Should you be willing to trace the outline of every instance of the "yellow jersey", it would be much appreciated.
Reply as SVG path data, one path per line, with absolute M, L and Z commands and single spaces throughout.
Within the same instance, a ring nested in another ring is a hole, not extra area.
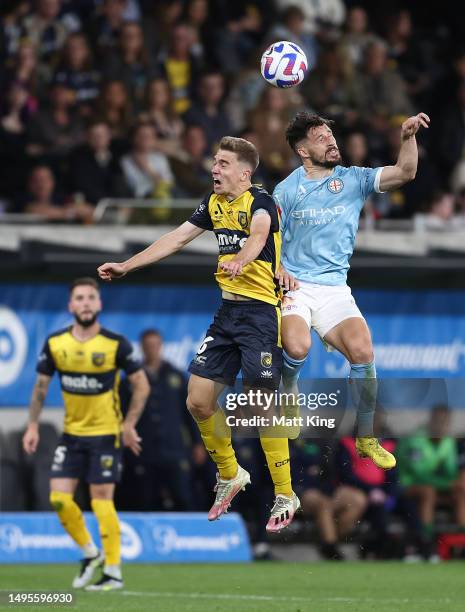
M 82 342 L 73 337 L 70 327 L 50 335 L 45 342 L 37 364 L 37 372 L 51 377 L 56 370 L 59 374 L 65 409 L 64 432 L 73 435 L 91 436 L 116 434 L 120 433 L 122 418 L 118 389 L 121 368 L 129 375 L 142 368 L 140 362 L 134 355 L 132 346 L 126 338 L 102 328 L 93 338 Z
M 213 231 L 217 239 L 219 248 L 218 267 L 215 276 L 220 288 L 229 292 L 245 296 L 278 306 L 281 293 L 278 281 L 274 277 L 280 261 L 281 241 L 279 214 L 274 200 L 265 190 L 258 186 L 252 186 L 233 201 L 228 201 L 224 195 L 218 195 L 213 192 L 204 199 L 189 219 L 191 223 L 203 229 Z M 256 259 L 244 267 L 242 273 L 233 279 L 229 279 L 229 274 L 220 268 L 220 263 L 231 259 L 241 250 L 250 234 L 250 227 L 253 215 L 260 209 L 266 210 L 271 218 L 271 225 L 265 246 Z

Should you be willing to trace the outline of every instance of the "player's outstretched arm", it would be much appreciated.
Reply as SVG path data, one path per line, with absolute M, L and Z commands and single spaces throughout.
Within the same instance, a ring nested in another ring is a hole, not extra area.
M 32 454 L 36 451 L 39 441 L 38 425 L 40 413 L 41 413 L 45 400 L 51 377 L 43 374 L 38 374 L 32 393 L 29 408 L 29 416 L 28 425 L 22 441 L 24 451 L 28 454 Z
M 139 455 L 141 451 L 141 439 L 136 430 L 135 427 L 145 407 L 146 402 L 150 392 L 150 388 L 145 371 L 141 369 L 128 376 L 132 389 L 131 400 L 125 420 L 124 418 L 122 435 L 124 445 L 129 448 L 135 455 Z
M 269 234 L 271 223 L 271 218 L 269 214 L 258 214 L 252 217 L 252 221 L 250 227 L 250 234 L 244 246 L 231 260 L 220 263 L 220 267 L 225 271 L 230 272 L 230 278 L 233 279 L 242 272 L 243 267 L 256 259 L 263 249 L 266 243 Z
M 113 262 L 109 263 L 105 263 L 98 268 L 98 273 L 101 279 L 105 281 L 120 278 L 132 271 L 157 262 L 178 251 L 194 239 L 203 233 L 205 230 L 194 225 L 187 221 L 174 230 L 164 235 L 145 249 L 124 262 L 118 263 Z
M 400 187 L 415 178 L 418 162 L 418 152 L 416 139 L 415 135 L 421 127 L 428 128 L 430 121 L 429 117 L 424 113 L 421 113 L 409 118 L 402 124 L 401 133 L 401 145 L 397 161 L 394 166 L 387 166 L 383 168 L 380 179 L 380 192 L 389 191 Z

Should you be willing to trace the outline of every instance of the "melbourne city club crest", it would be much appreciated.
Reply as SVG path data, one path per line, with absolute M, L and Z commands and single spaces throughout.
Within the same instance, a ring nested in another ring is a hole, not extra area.
M 337 193 L 341 192 L 344 187 L 344 185 L 343 181 L 339 178 L 333 178 L 327 182 L 327 187 L 330 192 L 333 193 L 337 194 Z

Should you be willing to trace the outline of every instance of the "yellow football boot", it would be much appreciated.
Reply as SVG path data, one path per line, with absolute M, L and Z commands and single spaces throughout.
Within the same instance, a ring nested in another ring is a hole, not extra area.
M 359 457 L 370 458 L 377 467 L 385 470 L 389 470 L 395 467 L 396 461 L 395 456 L 381 446 L 377 438 L 371 437 L 361 437 L 356 439 L 356 449 Z

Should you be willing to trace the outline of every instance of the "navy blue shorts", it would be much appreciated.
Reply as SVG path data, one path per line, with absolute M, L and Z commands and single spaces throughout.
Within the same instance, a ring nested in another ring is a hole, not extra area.
M 190 373 L 227 385 L 233 385 L 241 369 L 244 385 L 255 388 L 278 389 L 280 381 L 282 365 L 281 330 L 281 315 L 280 308 L 267 303 L 254 300 L 248 301 L 236 301 L 224 300 L 206 334 L 205 338 L 189 367 Z
M 122 452 L 120 435 L 80 436 L 63 433 L 55 450 L 50 474 L 51 478 L 73 478 L 82 479 L 91 484 L 98 484 L 119 482 L 122 468 Z

